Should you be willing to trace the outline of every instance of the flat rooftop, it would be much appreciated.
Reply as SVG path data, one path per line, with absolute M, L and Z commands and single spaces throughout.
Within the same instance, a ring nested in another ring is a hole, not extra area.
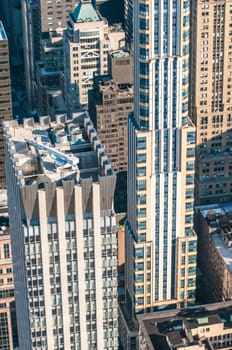
M 7 36 L 3 25 L 2 21 L 0 21 L 0 40 L 7 40 Z
M 19 125 L 16 120 L 4 122 L 4 132 L 7 139 L 8 147 L 11 154 L 11 158 L 14 164 L 18 182 L 21 186 L 29 186 L 35 184 L 41 185 L 47 182 L 58 182 L 63 179 L 79 181 L 85 178 L 91 178 L 95 181 L 98 181 L 99 176 L 105 176 L 114 174 L 110 162 L 101 143 L 87 112 L 74 113 L 71 119 L 67 119 L 65 114 L 56 116 L 56 120 L 52 121 L 50 116 L 43 116 L 39 118 L 39 123 L 36 123 L 33 118 L 23 119 L 23 125 Z

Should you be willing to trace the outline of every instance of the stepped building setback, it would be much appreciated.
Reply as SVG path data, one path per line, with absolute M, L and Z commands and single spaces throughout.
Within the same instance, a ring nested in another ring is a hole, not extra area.
M 68 120 L 65 115 L 56 116 L 56 122 L 52 122 L 48 116 L 40 118 L 40 124 L 36 124 L 32 118 L 25 119 L 22 127 L 16 121 L 6 122 L 4 126 L 6 145 L 6 162 L 8 189 L 9 215 L 10 219 L 16 298 L 17 317 L 19 334 L 19 347 L 24 350 L 39 349 L 47 350 L 76 349 L 99 349 L 114 350 L 118 349 L 117 269 L 117 250 L 116 221 L 113 205 L 114 192 L 116 177 L 99 138 L 87 113 L 77 113 Z

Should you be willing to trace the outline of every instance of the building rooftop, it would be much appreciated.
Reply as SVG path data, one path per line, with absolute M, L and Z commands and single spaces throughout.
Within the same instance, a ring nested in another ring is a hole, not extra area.
M 3 25 L 2 21 L 0 21 L 0 40 L 7 40 L 7 36 Z
M 94 22 L 102 20 L 100 15 L 99 14 L 94 8 L 91 2 L 92 1 L 88 1 L 80 0 L 71 16 L 75 23 L 90 22 Z
M 51 121 L 50 116 L 46 116 L 40 117 L 40 122 L 36 124 L 33 118 L 23 119 L 23 125 L 19 125 L 17 121 L 4 122 L 5 134 L 10 148 L 11 156 L 15 165 L 15 171 L 20 186 L 30 186 L 35 184 L 41 187 L 48 182 L 54 182 L 58 184 L 60 180 L 74 180 L 77 184 L 81 179 L 90 178 L 97 182 L 100 176 L 112 175 L 113 171 L 105 151 L 104 147 L 101 143 L 87 112 L 75 113 L 71 119 L 67 119 L 66 115 L 56 115 L 56 121 Z
M 232 274 L 232 203 L 223 203 L 221 204 L 215 204 L 196 207 L 196 210 L 201 213 L 201 214 L 206 221 L 208 225 L 210 236 L 216 247 L 230 271 Z
M 209 330 L 212 325 L 217 327 L 213 328 L 216 336 L 226 332 L 232 333 L 232 302 L 226 302 L 224 303 L 210 304 L 202 306 L 193 307 L 180 310 L 178 309 L 152 313 L 150 314 L 138 315 L 138 320 L 144 334 L 146 334 L 154 349 L 158 350 L 159 349 L 165 350 L 185 348 L 196 349 L 214 349 L 214 348 L 207 338 L 207 331 L 212 336 L 213 329 L 211 332 Z

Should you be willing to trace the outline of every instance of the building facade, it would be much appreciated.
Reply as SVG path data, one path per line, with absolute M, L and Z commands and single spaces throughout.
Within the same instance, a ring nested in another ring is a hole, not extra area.
M 9 50 L 8 39 L 5 30 L 1 21 L 0 22 L 0 122 L 11 119 L 12 117 L 12 109 L 11 88 L 10 69 Z M 0 125 L 0 188 L 5 188 L 6 184 L 5 175 L 4 150 L 3 131 Z
M 16 329 L 15 318 L 15 297 L 13 277 L 13 269 L 11 249 L 10 235 L 9 230 L 9 219 L 1 213 L 0 216 L 0 348 L 3 350 L 13 350 L 15 347 L 15 333 Z
M 111 75 L 94 76 L 93 90 L 90 91 L 89 96 L 89 112 L 100 137 L 105 147 L 110 160 L 112 161 L 112 166 L 115 170 L 117 172 L 127 171 L 128 145 L 128 126 L 128 113 L 133 111 L 134 92 L 132 83 L 132 64 L 130 60 L 130 55 L 128 51 L 117 51 L 119 52 L 112 53 L 113 59 L 117 57 L 115 63 L 111 61 Z
M 232 48 L 231 44 L 232 40 L 232 33 L 230 29 L 232 5 L 230 1 L 204 1 L 198 0 L 192 2 L 192 14 L 191 25 L 192 29 L 191 76 L 190 104 L 191 110 L 191 115 L 195 123 L 197 132 L 196 143 L 197 154 L 196 163 L 196 202 L 200 205 L 222 202 L 231 201 L 232 197 L 232 185 L 230 179 L 232 172 L 231 153 L 232 102 Z
M 35 125 L 33 119 L 26 119 L 23 127 L 19 127 L 15 121 L 5 124 L 6 145 L 7 179 L 11 185 L 8 190 L 8 195 L 15 283 L 17 316 L 19 335 L 19 348 L 27 350 L 36 349 L 56 350 L 66 349 L 70 350 L 79 349 L 118 349 L 117 265 L 117 235 L 116 220 L 113 208 L 114 187 L 116 178 L 106 154 L 87 113 L 80 113 L 67 121 L 64 115 L 57 117 L 57 122 L 52 123 L 49 117 L 40 117 L 40 125 Z
M 189 32 L 190 2 L 186 1 L 134 1 L 134 73 L 134 91 L 135 100 L 134 113 L 129 117 L 128 134 L 129 153 L 128 162 L 128 218 L 126 230 L 126 277 L 127 303 L 134 319 L 138 313 L 153 310 L 156 306 L 170 304 L 189 305 L 195 302 L 196 257 L 197 241 L 193 226 L 194 176 L 195 146 L 195 128 L 188 116 Z

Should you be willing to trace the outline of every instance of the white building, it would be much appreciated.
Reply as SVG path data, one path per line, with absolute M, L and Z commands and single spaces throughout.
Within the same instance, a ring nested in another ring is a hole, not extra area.
M 35 125 L 33 119 L 24 119 L 24 127 L 19 126 L 16 121 L 5 123 L 6 155 L 9 212 L 14 270 L 17 318 L 20 349 L 28 350 L 37 349 L 55 350 L 118 349 L 117 272 L 117 248 L 115 215 L 113 209 L 113 200 L 115 184 L 115 176 L 103 147 L 87 114 L 81 113 L 67 121 L 65 116 L 57 116 L 57 123 L 52 123 L 49 117 L 41 117 L 39 125 Z
M 79 109 L 80 107 L 88 105 L 88 90 L 92 89 L 94 75 L 108 74 L 108 51 L 118 48 L 124 40 L 125 33 L 120 29 L 116 32 L 115 29 L 108 26 L 107 22 L 94 8 L 91 1 L 84 1 L 80 0 L 73 13 L 70 14 L 67 24 L 67 29 L 64 44 L 64 53 L 65 95 L 66 103 L 68 107 L 69 113 Z M 117 37 L 115 37 L 117 32 Z

